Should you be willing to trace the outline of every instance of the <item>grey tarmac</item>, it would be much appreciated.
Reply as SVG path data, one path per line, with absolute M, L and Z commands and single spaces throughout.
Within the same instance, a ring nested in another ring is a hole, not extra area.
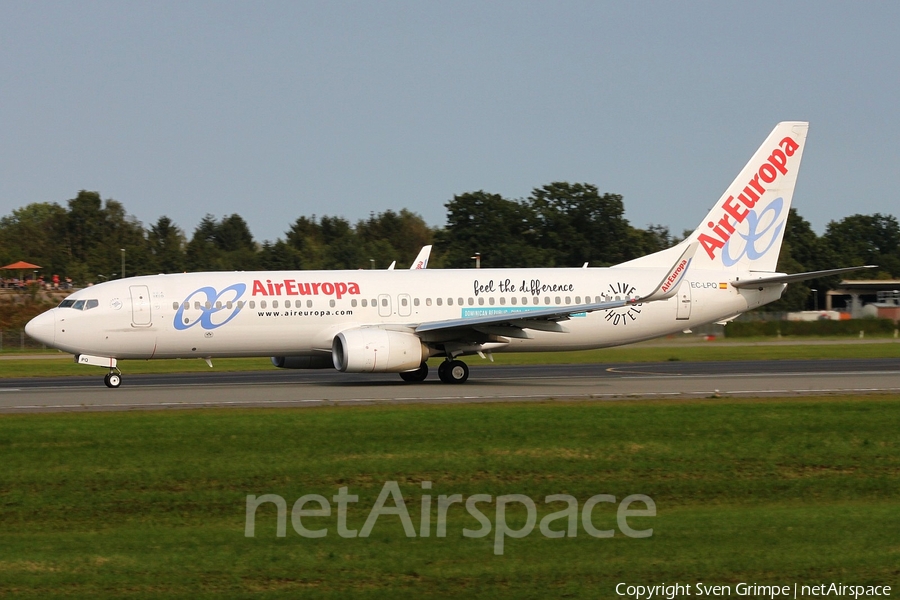
M 709 397 L 749 397 L 844 394 L 900 394 L 900 359 L 823 360 L 749 361 L 505 366 L 482 366 L 472 362 L 471 377 L 465 385 L 443 384 L 436 379 L 436 361 L 431 364 L 432 374 L 423 383 L 405 383 L 395 374 L 344 374 L 329 370 L 304 371 L 284 370 L 153 375 L 124 375 L 122 388 L 108 390 L 102 382 L 102 370 L 85 377 L 4 379 L 0 384 L 0 413 L 63 411 L 175 409 L 225 407 L 307 407 L 338 404 L 492 402 L 502 401 L 667 399 L 673 400 Z

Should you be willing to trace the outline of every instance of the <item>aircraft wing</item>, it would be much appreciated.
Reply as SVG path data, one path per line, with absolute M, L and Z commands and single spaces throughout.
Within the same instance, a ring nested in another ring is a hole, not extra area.
M 510 329 L 533 329 L 547 331 L 566 332 L 557 321 L 568 320 L 571 315 L 617 308 L 668 299 L 676 294 L 699 244 L 695 242 L 687 247 L 676 262 L 665 274 L 660 282 L 652 292 L 645 296 L 605 302 L 534 309 L 521 307 L 517 310 L 513 307 L 503 307 L 503 314 L 428 322 L 417 325 L 414 329 L 416 333 L 421 333 L 481 327 L 506 327 Z M 510 331 L 504 334 L 514 336 Z
M 731 285 L 736 288 L 758 288 L 808 280 L 823 277 L 856 271 L 862 269 L 876 268 L 875 264 L 863 266 L 849 267 L 786 275 L 782 274 L 763 276 L 741 280 L 732 281 Z

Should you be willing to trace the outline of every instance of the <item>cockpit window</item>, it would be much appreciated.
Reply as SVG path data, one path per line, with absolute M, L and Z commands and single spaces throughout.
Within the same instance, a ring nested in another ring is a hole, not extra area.
M 72 308 L 76 310 L 88 310 L 99 306 L 99 301 L 96 299 L 81 300 L 67 299 L 61 302 L 58 307 L 61 308 Z

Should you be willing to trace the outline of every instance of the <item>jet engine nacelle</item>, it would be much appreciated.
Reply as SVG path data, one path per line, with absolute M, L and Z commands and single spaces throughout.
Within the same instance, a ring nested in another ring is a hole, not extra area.
M 326 354 L 312 356 L 308 355 L 298 356 L 274 356 L 270 358 L 275 367 L 290 369 L 321 369 L 333 367 L 331 358 Z
M 334 338 L 332 346 L 332 355 L 334 367 L 343 372 L 401 372 L 416 369 L 430 356 L 428 349 L 415 334 L 386 330 L 375 327 L 363 327 L 344 331 Z

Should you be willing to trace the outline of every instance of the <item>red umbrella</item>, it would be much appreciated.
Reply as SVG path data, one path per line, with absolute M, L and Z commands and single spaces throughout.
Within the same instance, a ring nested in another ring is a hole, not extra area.
M 22 261 L 18 261 L 9 265 L 0 268 L 0 269 L 11 270 L 17 270 L 20 281 L 22 278 L 22 271 L 26 270 L 30 270 L 35 271 L 42 268 L 38 265 L 34 265 L 34 264 Z
M 41 269 L 40 265 L 36 265 L 23 261 L 19 261 L 8 265 L 0 268 L 0 269 L 19 270 L 24 270 L 28 269 L 30 270 L 37 269 Z

